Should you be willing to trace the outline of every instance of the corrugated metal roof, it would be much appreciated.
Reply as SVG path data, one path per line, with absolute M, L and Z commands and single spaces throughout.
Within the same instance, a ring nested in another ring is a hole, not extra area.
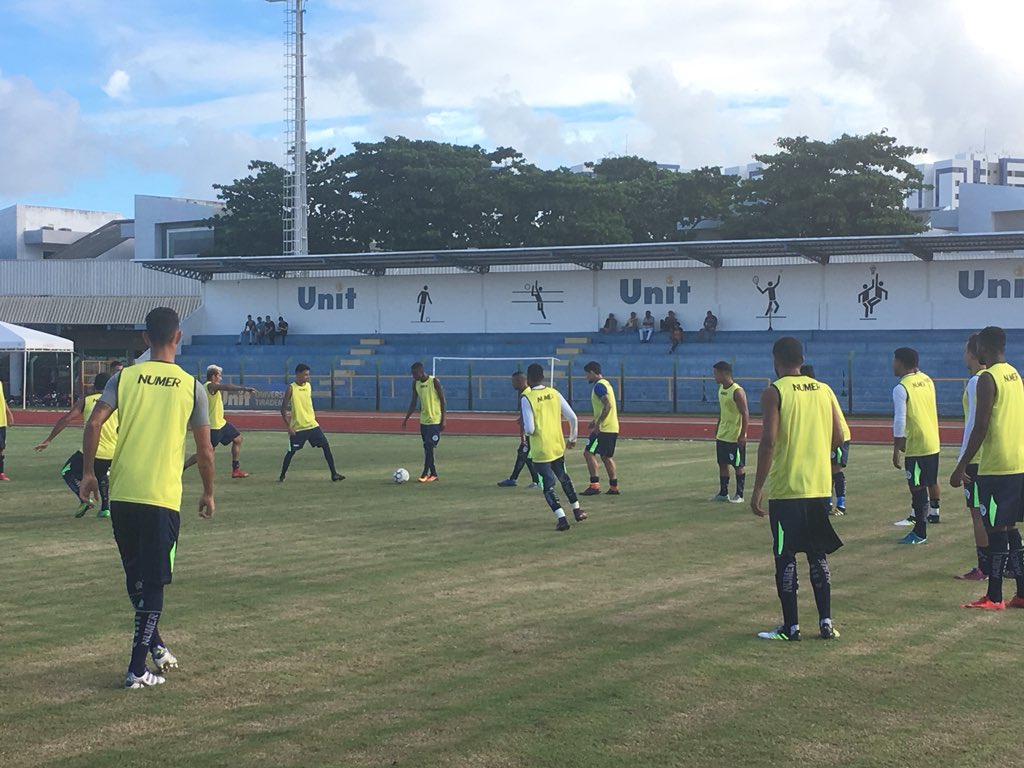
M 107 325 L 143 325 L 148 311 L 160 306 L 172 307 L 183 318 L 195 311 L 201 305 L 201 296 L 139 297 L 98 296 L 86 297 L 50 296 L 0 296 L 0 320 L 18 324 Z

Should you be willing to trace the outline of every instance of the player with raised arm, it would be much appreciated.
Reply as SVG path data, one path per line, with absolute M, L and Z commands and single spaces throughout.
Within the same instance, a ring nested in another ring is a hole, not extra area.
M 541 478 L 545 499 L 556 516 L 556 531 L 567 531 L 571 527 L 555 491 L 556 482 L 560 483 L 572 507 L 574 518 L 578 523 L 588 518 L 587 514 L 581 507 L 572 482 L 565 470 L 564 454 L 567 447 L 574 448 L 577 439 L 578 419 L 572 409 L 561 394 L 553 388 L 546 386 L 543 368 L 538 364 L 531 364 L 527 370 L 527 388 L 521 396 L 521 411 L 524 433 L 530 437 L 535 466 Z M 567 441 L 562 429 L 562 418 L 569 422 L 570 433 Z
M 322 449 L 332 481 L 342 481 L 346 477 L 337 472 L 328 439 L 319 426 L 313 406 L 310 379 L 310 366 L 300 362 L 295 369 L 295 381 L 289 385 L 283 396 L 280 412 L 289 434 L 289 448 L 284 458 L 278 482 L 284 482 L 290 464 L 296 452 L 302 449 L 307 442 L 313 447 Z
M 896 469 L 902 469 L 901 454 L 905 454 L 905 472 L 910 490 L 914 516 L 914 528 L 898 543 L 909 545 L 927 544 L 927 522 L 937 522 L 939 497 L 937 484 L 940 444 L 935 387 L 931 379 L 919 369 L 919 355 L 913 348 L 902 347 L 894 350 L 893 371 L 900 381 L 893 389 L 894 416 L 893 433 L 894 437 L 892 463 Z M 929 515 L 929 497 L 931 488 L 933 516 Z
M 111 377 L 88 419 L 83 434 L 83 473 L 80 496 L 84 502 L 97 493 L 96 460 L 104 423 L 117 411 L 119 418 L 118 438 L 111 469 L 111 524 L 122 562 L 128 594 L 135 611 L 132 652 L 123 687 L 134 689 L 164 684 L 165 678 L 146 669 L 146 659 L 150 654 L 159 674 L 179 664 L 163 643 L 157 628 L 164 604 L 164 586 L 171 583 L 180 524 L 184 443 L 189 427 L 193 432 L 203 490 L 198 506 L 200 517 L 209 518 L 214 514 L 213 452 L 209 437 L 209 417 L 205 391 L 196 379 L 175 364 L 175 352 L 181 337 L 179 317 L 172 308 L 159 307 L 147 313 L 144 339 L 150 350 L 150 360 L 135 365 Z
M 511 377 L 511 384 L 517 395 L 517 419 L 520 435 L 520 441 L 513 470 L 508 478 L 497 483 L 497 487 L 514 487 L 523 468 L 527 468 L 530 474 L 531 482 L 528 488 L 540 488 L 540 477 L 537 473 L 531 455 L 529 439 L 523 431 L 521 412 L 519 410 L 519 399 L 527 387 L 526 374 L 521 371 L 515 371 Z
M 719 472 L 720 490 L 710 501 L 742 503 L 744 499 L 746 446 L 749 421 L 749 410 L 745 390 L 733 380 L 733 370 L 731 364 L 725 361 L 719 361 L 713 365 L 713 373 L 715 381 L 719 385 L 718 398 L 720 413 L 716 431 L 716 450 Z M 730 466 L 736 475 L 736 494 L 730 498 L 728 494 Z
M 617 407 L 614 390 L 610 382 L 603 377 L 600 364 L 596 361 L 589 361 L 584 368 L 588 382 L 593 385 L 591 396 L 593 419 L 588 426 L 589 435 L 584 454 L 589 474 L 590 484 L 581 494 L 585 496 L 600 494 L 600 485 L 598 456 L 601 460 L 609 477 L 609 488 L 605 495 L 620 495 L 614 456 L 619 430 Z
M 966 503 L 972 522 L 976 547 L 977 565 L 963 574 L 955 577 L 960 580 L 980 581 L 987 579 L 989 570 L 988 535 L 983 518 L 983 513 L 975 479 L 978 474 L 978 464 L 981 453 L 980 449 L 967 466 L 963 481 Z M 965 422 L 958 462 L 964 456 L 975 422 L 977 396 L 976 391 L 979 375 L 986 367 L 979 359 L 978 334 L 971 334 L 964 348 L 964 363 L 971 375 L 966 385 L 962 400 Z
M 105 518 L 110 516 L 109 483 L 109 472 L 117 442 L 118 416 L 116 411 L 104 422 L 101 432 L 95 462 L 100 498 L 100 508 L 97 513 L 97 517 Z M 57 436 L 73 421 L 79 418 L 87 422 L 110 377 L 107 373 L 98 373 L 94 379 L 93 392 L 78 399 L 67 412 L 58 419 L 46 439 L 34 447 L 37 452 L 44 451 Z M 91 500 L 83 501 L 79 498 L 83 473 L 83 455 L 81 451 L 77 451 L 67 459 L 61 470 L 61 477 L 79 502 L 79 506 L 74 516 L 79 519 L 84 516 L 93 505 Z
M 412 379 L 412 395 L 409 407 L 401 425 L 404 430 L 418 402 L 419 412 L 420 430 L 424 453 L 424 469 L 417 481 L 424 483 L 437 481 L 438 477 L 435 460 L 435 452 L 446 424 L 446 402 L 443 387 L 437 378 L 426 373 L 422 362 L 415 362 L 411 367 Z
M 968 467 L 977 456 L 978 471 L 974 479 L 988 537 L 989 575 L 986 596 L 960 607 L 990 610 L 1004 610 L 1008 607 L 1024 609 L 1024 543 L 1016 526 L 1024 517 L 1024 448 L 1024 389 L 1020 373 L 1005 360 L 1006 335 L 1002 328 L 990 326 L 979 332 L 977 342 L 979 359 L 987 368 L 978 374 L 974 420 L 967 444 L 950 478 L 951 487 L 959 487 L 968 480 Z M 1003 595 L 1003 578 L 1006 571 L 1017 580 L 1016 594 L 1007 604 Z
M 221 392 L 237 392 L 256 393 L 255 388 L 222 382 L 223 369 L 215 364 L 207 367 L 205 387 L 208 395 L 210 413 L 211 439 L 214 449 L 219 445 L 231 445 L 232 465 L 231 478 L 247 478 L 250 474 L 240 468 L 240 452 L 243 438 L 235 426 L 226 420 L 224 413 L 224 405 Z M 185 462 L 183 469 L 187 469 L 196 463 L 196 455 L 192 454 Z
M 763 426 L 751 505 L 753 514 L 765 517 L 763 499 L 766 485 L 769 499 L 767 512 L 773 539 L 777 589 L 783 613 L 782 624 L 775 629 L 758 633 L 759 638 L 771 640 L 796 641 L 801 640 L 798 616 L 796 553 L 806 553 L 819 620 L 819 636 L 830 641 L 838 636 L 831 619 L 831 580 L 827 557 L 843 545 L 832 527 L 829 515 L 832 484 L 830 454 L 841 442 L 842 436 L 838 412 L 833 403 L 828 385 L 800 374 L 803 355 L 801 343 L 793 337 L 782 337 L 773 345 L 773 362 L 778 379 L 765 389 L 761 399 Z

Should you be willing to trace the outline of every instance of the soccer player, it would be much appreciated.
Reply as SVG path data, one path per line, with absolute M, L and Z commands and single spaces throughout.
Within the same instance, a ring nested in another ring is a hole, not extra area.
M 110 517 L 109 484 L 109 472 L 117 442 L 118 415 L 115 411 L 104 423 L 100 435 L 95 462 L 101 503 L 96 517 L 105 518 Z M 93 382 L 93 393 L 79 398 L 65 414 L 60 417 L 45 440 L 34 447 L 37 452 L 44 451 L 56 437 L 74 420 L 81 416 L 83 422 L 87 422 L 111 376 L 105 373 L 98 373 Z M 79 499 L 83 469 L 83 453 L 77 450 L 64 464 L 61 471 L 62 478 L 76 498 Z M 92 506 L 91 501 L 81 501 L 74 517 L 81 519 Z
M 966 467 L 963 483 L 967 507 L 972 519 L 976 546 L 977 566 L 956 578 L 962 580 L 978 581 L 987 579 L 989 568 L 988 545 L 988 536 L 975 480 L 978 473 L 980 450 Z M 979 361 L 978 334 L 971 334 L 965 346 L 964 355 L 964 362 L 972 376 L 968 381 L 962 398 L 965 421 L 963 437 L 958 462 L 964 456 L 975 422 L 977 394 L 976 390 L 980 372 L 985 369 L 985 365 Z
M 517 371 L 512 374 L 511 379 L 512 386 L 517 395 L 517 422 L 519 426 L 520 442 L 513 471 L 508 478 L 497 483 L 498 487 L 513 487 L 517 485 L 517 479 L 524 467 L 528 468 L 532 483 L 527 487 L 531 489 L 540 487 L 540 477 L 537 473 L 531 455 L 529 439 L 523 431 L 521 414 L 518 410 L 519 404 L 518 400 L 527 387 L 525 373 Z
M 346 478 L 337 472 L 328 440 L 317 422 L 312 401 L 312 391 L 310 381 L 310 366 L 300 362 L 295 369 L 295 381 L 290 384 L 283 397 L 280 412 L 289 432 L 289 449 L 284 458 L 278 482 L 284 482 L 287 471 L 296 452 L 302 449 L 307 442 L 314 448 L 321 447 L 333 481 L 340 481 Z
M 438 480 L 434 453 L 445 427 L 446 417 L 446 401 L 442 385 L 434 376 L 426 374 L 423 364 L 416 361 L 411 367 L 413 381 L 411 401 L 401 427 L 406 429 L 407 423 L 419 402 L 419 412 L 420 430 L 424 452 L 424 469 L 417 481 L 425 483 Z
M 830 389 L 833 400 L 833 405 L 839 415 L 843 442 L 831 455 L 833 492 L 835 496 L 835 505 L 832 509 L 832 514 L 838 516 L 845 515 L 846 509 L 845 499 L 846 493 L 846 481 L 844 469 L 848 466 L 849 451 L 851 439 L 851 432 L 834 391 Z M 817 379 L 812 365 L 804 364 L 800 369 L 800 374 Z
M 111 523 L 125 573 L 128 595 L 135 609 L 132 654 L 123 687 L 133 689 L 164 684 L 164 671 L 177 667 L 177 660 L 164 645 L 157 627 L 164 604 L 164 586 L 171 583 L 180 523 L 182 488 L 181 466 L 187 429 L 193 431 L 203 489 L 198 506 L 200 517 L 209 518 L 214 514 L 213 453 L 209 438 L 209 417 L 205 391 L 198 381 L 173 362 L 181 335 L 179 317 L 173 309 L 158 306 L 147 314 L 144 339 L 150 350 L 150 360 L 123 370 L 110 379 L 85 425 L 83 437 L 83 474 L 80 497 L 85 502 L 97 492 L 96 457 L 104 425 L 116 410 L 119 417 L 118 438 L 111 469 Z M 151 654 L 157 674 L 146 668 L 146 656 Z
M 571 407 L 557 390 L 546 386 L 543 368 L 538 364 L 531 364 L 527 370 L 528 387 L 521 396 L 521 411 L 524 433 L 531 438 L 531 447 L 536 468 L 541 477 L 545 499 L 556 517 L 556 531 L 566 531 L 571 528 L 555 490 L 556 481 L 560 483 L 572 507 L 574 518 L 578 523 L 588 518 L 581 506 L 571 480 L 565 470 L 564 453 L 567 448 L 574 448 L 577 438 L 578 420 Z M 568 440 L 563 436 L 562 418 L 569 422 L 570 432 Z
M 0 481 L 10 481 L 10 478 L 5 474 L 4 468 L 7 426 L 14 424 L 13 415 L 7 403 L 4 393 L 2 381 L 0 381 L 0 402 L 2 402 L 2 409 L 0 409 Z
M 914 528 L 898 543 L 910 545 L 927 544 L 927 522 L 937 522 L 939 497 L 937 483 L 940 443 L 935 388 L 931 379 L 919 369 L 919 355 L 913 348 L 902 347 L 894 350 L 893 371 L 900 381 L 893 389 L 894 417 L 893 433 L 894 437 L 892 462 L 895 468 L 902 469 L 901 454 L 905 454 L 905 472 L 911 494 L 914 514 Z M 929 514 L 929 488 L 931 492 L 934 520 Z
M 1024 498 L 1024 420 L 1024 387 L 1019 372 L 1005 360 L 1006 335 L 1002 328 L 990 326 L 979 332 L 977 342 L 979 358 L 987 367 L 978 374 L 974 423 L 967 445 L 950 478 L 952 487 L 960 487 L 967 478 L 967 467 L 978 454 L 978 472 L 974 479 L 988 537 L 989 575 L 986 596 L 960 607 L 1004 611 L 1007 607 L 1024 608 L 1024 544 L 1016 524 L 1022 521 L 1022 502 Z M 1016 594 L 1007 604 L 1003 595 L 1003 577 L 1006 570 L 1018 581 Z
M 222 391 L 256 393 L 255 388 L 222 382 L 222 367 L 215 365 L 209 365 L 206 372 L 207 381 L 205 385 L 208 395 L 210 414 L 211 439 L 214 449 L 219 445 L 231 445 L 232 465 L 231 478 L 248 478 L 250 474 L 240 468 L 240 451 L 243 438 L 235 426 L 225 420 Z M 196 455 L 192 454 L 185 462 L 183 469 L 187 469 L 196 463 Z
M 719 386 L 718 397 L 720 412 L 716 433 L 716 448 L 720 485 L 719 493 L 710 501 L 742 503 L 744 499 L 746 442 L 749 422 L 749 410 L 745 391 L 734 381 L 732 365 L 725 361 L 719 361 L 713 365 L 713 375 Z M 730 498 L 728 494 L 729 476 L 730 466 L 736 475 L 736 494 Z
M 827 556 L 843 545 L 830 523 L 831 466 L 829 455 L 842 442 L 839 415 L 833 404 L 828 385 L 800 374 L 803 355 L 800 342 L 792 337 L 782 337 L 773 346 L 774 366 L 778 379 L 762 393 L 763 428 L 751 504 L 752 512 L 759 517 L 765 517 L 763 501 L 766 484 L 768 493 L 768 515 L 773 538 L 777 589 L 784 619 L 779 627 L 757 634 L 764 640 L 800 641 L 795 553 L 804 552 L 808 561 L 812 586 L 819 617 L 819 635 L 828 641 L 839 636 L 831 620 L 831 582 Z
M 586 496 L 600 494 L 600 485 L 598 458 L 599 455 L 609 478 L 609 488 L 605 495 L 620 495 L 614 456 L 619 429 L 616 400 L 613 388 L 609 381 L 603 377 L 600 364 L 596 361 L 590 361 L 583 367 L 588 381 L 593 385 L 591 397 L 593 419 L 588 426 L 589 436 L 584 455 L 589 473 L 590 484 L 581 494 Z

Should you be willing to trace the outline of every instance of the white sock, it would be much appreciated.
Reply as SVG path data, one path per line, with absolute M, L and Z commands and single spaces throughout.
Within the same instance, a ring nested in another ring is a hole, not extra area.
M 564 511 L 560 506 L 554 513 L 557 519 L 561 520 L 567 516 Z
M 578 500 L 574 502 L 572 502 L 572 509 L 575 510 L 579 510 L 581 505 L 579 501 Z

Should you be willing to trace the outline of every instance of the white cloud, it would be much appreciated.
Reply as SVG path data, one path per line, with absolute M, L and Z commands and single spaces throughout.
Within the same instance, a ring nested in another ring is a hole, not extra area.
M 107 82 L 102 89 L 107 96 L 113 99 L 117 100 L 126 98 L 129 94 L 131 86 L 131 80 L 129 74 L 123 70 L 118 69 L 111 74 Z

